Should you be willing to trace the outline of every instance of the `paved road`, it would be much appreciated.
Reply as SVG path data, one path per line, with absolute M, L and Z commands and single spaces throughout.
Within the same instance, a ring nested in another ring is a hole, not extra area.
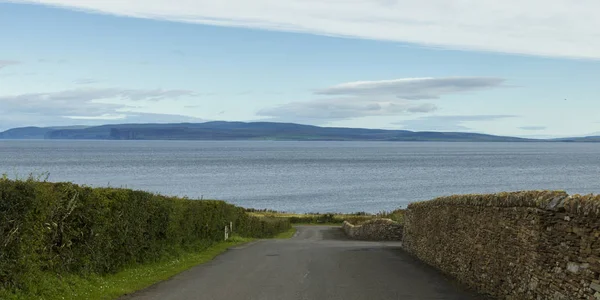
M 364 242 L 347 240 L 339 228 L 322 226 L 300 226 L 295 236 L 288 240 L 267 240 L 234 248 L 219 256 L 209 263 L 196 267 L 178 275 L 169 280 L 123 298 L 130 299 L 182 300 L 187 299 L 218 300 L 323 300 L 446 299 L 466 300 L 483 298 L 467 291 L 433 269 L 419 262 L 402 251 L 398 242 Z

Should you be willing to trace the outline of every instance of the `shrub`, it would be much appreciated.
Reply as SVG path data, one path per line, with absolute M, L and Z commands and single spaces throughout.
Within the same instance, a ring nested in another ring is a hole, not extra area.
M 289 217 L 290 222 L 293 224 L 302 224 L 300 223 L 309 224 L 317 224 L 321 223 L 326 224 L 334 224 L 339 223 L 339 224 L 343 223 L 343 219 L 337 218 L 334 214 L 330 213 L 320 214 L 315 213 L 309 214 Z
M 406 211 L 405 209 L 399 209 L 389 212 L 382 212 L 376 215 L 380 218 L 387 218 L 401 224 L 404 224 L 404 215 Z
M 130 265 L 148 263 L 169 255 L 176 255 L 178 251 L 198 249 L 223 239 L 223 228 L 233 222 L 233 231 L 244 237 L 264 238 L 273 236 L 290 228 L 290 222 L 285 219 L 250 217 L 244 209 L 221 201 L 193 200 L 164 196 L 146 192 L 113 188 L 91 188 L 68 183 L 57 183 L 41 182 L 32 178 L 25 180 L 12 180 L 0 178 L 0 288 L 15 289 L 27 289 L 29 280 L 38 272 L 64 273 L 81 275 L 114 273 Z

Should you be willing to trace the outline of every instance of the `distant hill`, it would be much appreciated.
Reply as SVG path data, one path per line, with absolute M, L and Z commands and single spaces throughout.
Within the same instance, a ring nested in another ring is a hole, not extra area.
M 112 140 L 289 140 L 312 141 L 468 141 L 491 142 L 523 142 L 536 140 L 529 139 L 472 133 L 448 132 L 416 132 L 404 130 L 392 130 L 322 127 L 289 123 L 255 122 L 231 122 L 218 121 L 202 123 L 152 124 L 129 124 L 107 125 L 88 127 L 79 126 L 58 128 L 59 127 L 30 127 L 16 128 L 0 133 L 0 139 L 89 139 Z
M 0 138 L 5 139 L 43 139 L 48 132 L 52 130 L 51 128 L 29 127 L 18 128 L 10 129 L 1 133 L 0 134 Z
M 589 136 L 585 137 L 581 137 L 565 138 L 554 139 L 554 141 L 565 142 L 600 142 L 600 136 Z
M 82 129 L 87 127 L 85 126 L 66 126 L 62 127 L 25 127 L 10 129 L 0 133 L 0 139 L 44 139 L 48 133 L 55 130 L 70 129 Z

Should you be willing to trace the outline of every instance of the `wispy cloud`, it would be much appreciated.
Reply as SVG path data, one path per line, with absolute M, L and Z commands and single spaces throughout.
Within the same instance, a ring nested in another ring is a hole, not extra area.
M 99 123 L 94 121 L 102 121 L 101 124 L 128 123 L 168 123 L 201 122 L 208 121 L 203 119 L 189 116 L 170 114 L 144 113 L 128 112 L 127 113 L 117 114 L 107 114 L 96 116 L 64 116 L 63 118 L 71 120 L 76 120 L 77 123 L 86 125 L 81 121 L 90 121 L 89 124 L 97 124 Z M 70 124 L 74 121 L 72 121 L 67 124 Z
M 15 115 L 0 119 L 0 131 L 12 128 L 26 126 L 37 126 L 41 127 L 52 126 L 70 126 L 74 124 L 81 125 L 90 126 L 108 124 L 141 123 L 196 123 L 209 121 L 204 119 L 181 115 L 171 114 L 135 113 L 129 112 L 121 115 L 103 115 L 95 117 L 79 117 L 75 116 L 69 117 L 60 117 L 52 115 L 35 115 L 33 119 L 31 115 Z
M 473 129 L 465 125 L 465 123 L 472 122 L 477 122 L 494 121 L 500 119 L 511 118 L 518 117 L 514 115 L 447 115 L 443 116 L 429 116 L 416 119 L 403 121 L 394 123 L 394 124 L 399 125 L 408 130 L 423 131 L 472 131 Z
M 101 114 L 103 115 L 93 116 L 63 116 L 63 118 L 71 119 L 76 120 L 123 120 L 127 118 L 127 114 Z
M 0 113 L 3 117 L 0 125 L 5 128 L 9 127 L 29 125 L 33 123 L 44 125 L 69 124 L 69 120 L 87 121 L 114 120 L 128 121 L 136 118 L 141 121 L 152 122 L 159 122 L 155 120 L 151 120 L 151 116 L 164 116 L 169 119 L 180 119 L 181 121 L 198 120 L 192 117 L 181 118 L 181 116 L 172 118 L 168 117 L 172 115 L 139 113 L 135 111 L 140 108 L 124 104 L 108 103 L 107 100 L 126 100 L 135 102 L 169 100 L 175 99 L 186 96 L 196 96 L 194 92 L 186 90 L 142 89 L 98 88 L 88 88 L 86 89 L 76 89 L 44 93 L 34 93 L 4 96 L 0 96 Z
M 449 94 L 470 92 L 497 87 L 503 85 L 504 79 L 498 78 L 476 77 L 447 77 L 443 78 L 409 78 L 389 80 L 348 82 L 317 90 L 315 92 L 319 99 L 293 102 L 270 108 L 262 109 L 256 113 L 260 116 L 286 120 L 307 120 L 313 123 L 317 121 L 324 122 L 374 116 L 393 116 L 433 112 L 437 110 L 437 106 L 431 103 L 426 103 L 412 100 L 436 99 Z M 323 97 L 325 96 L 338 96 L 336 97 Z
M 22 3 L 38 3 L 126 16 L 225 26 L 260 28 L 272 30 L 298 32 L 405 42 L 454 48 L 536 55 L 578 58 L 600 58 L 600 19 L 596 16 L 600 8 L 600 2 L 595 0 L 582 0 L 575 2 L 571 0 L 507 0 L 503 1 L 487 0 L 364 0 L 360 1 L 352 0 L 323 1 L 311 0 L 220 0 L 217 5 L 214 0 L 156 0 L 134 1 L 72 0 L 9 0 Z
M 81 89 L 74 89 L 55 92 L 41 93 L 34 93 L 6 96 L 0 96 L 0 101 L 6 102 L 35 103 L 39 104 L 44 103 L 65 103 L 73 101 L 86 102 L 94 100 L 116 98 L 135 101 L 144 100 L 156 101 L 164 99 L 170 99 L 185 96 L 196 96 L 196 93 L 190 90 L 184 90 L 144 89 L 101 88 L 83 88 Z
M 519 129 L 530 131 L 539 131 L 544 130 L 548 127 L 544 126 L 521 126 L 523 127 L 519 127 Z
M 20 62 L 12 60 L 0 60 L 0 69 L 13 65 L 21 64 L 20 63 Z
M 391 116 L 400 115 L 408 113 L 418 113 L 431 112 L 437 109 L 436 105 L 425 103 L 416 103 L 408 101 L 400 101 L 394 98 L 382 99 L 375 99 L 360 97 L 351 97 L 347 98 L 327 98 L 301 102 L 294 102 L 271 108 L 263 109 L 257 112 L 258 116 L 273 117 L 278 119 L 299 120 L 320 120 L 324 122 L 335 120 L 339 120 L 357 118 L 371 116 Z
M 100 82 L 100 81 L 95 79 L 89 78 L 82 78 L 75 80 L 74 83 L 80 85 L 85 85 L 92 84 Z
M 419 100 L 420 99 L 438 99 L 441 95 L 485 89 L 502 85 L 505 80 L 501 78 L 473 77 L 446 77 L 444 78 L 407 78 L 390 80 L 374 81 L 361 81 L 345 83 L 319 90 L 315 93 L 323 95 L 362 95 L 366 96 L 377 95 L 393 95 L 403 99 Z

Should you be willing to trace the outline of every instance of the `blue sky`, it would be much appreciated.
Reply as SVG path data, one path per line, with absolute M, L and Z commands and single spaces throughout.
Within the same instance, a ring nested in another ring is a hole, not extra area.
M 515 1 L 435 0 L 424 1 L 362 0 L 319 1 L 313 0 L 257 0 L 251 5 L 241 0 L 148 0 L 144 1 L 64 0 L 0 1 L 0 130 L 20 126 L 46 126 L 140 122 L 199 122 L 210 120 L 293 122 L 329 126 L 451 131 L 467 131 L 520 136 L 577 136 L 600 132 L 600 108 L 598 79 L 600 75 L 600 24 L 592 13 L 600 9 L 600 3 L 585 0 L 574 6 L 562 0 L 519 2 Z

